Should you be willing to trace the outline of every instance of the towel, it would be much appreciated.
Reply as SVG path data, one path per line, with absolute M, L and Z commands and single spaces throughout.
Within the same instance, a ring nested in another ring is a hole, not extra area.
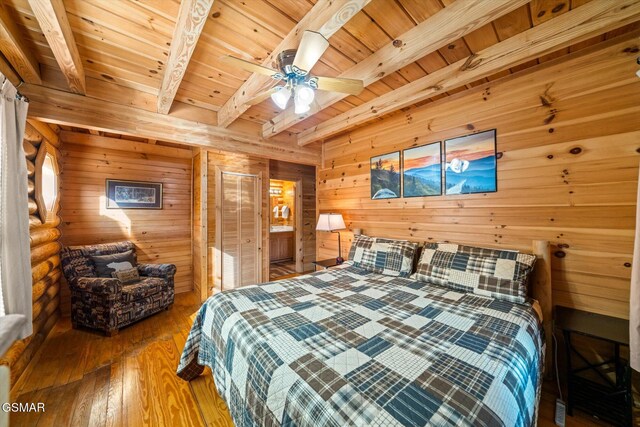
M 273 208 L 274 218 L 279 218 L 279 208 L 280 207 L 276 206 Z
M 288 219 L 290 212 L 290 208 L 286 205 L 285 204 L 282 208 L 281 214 L 282 218 Z

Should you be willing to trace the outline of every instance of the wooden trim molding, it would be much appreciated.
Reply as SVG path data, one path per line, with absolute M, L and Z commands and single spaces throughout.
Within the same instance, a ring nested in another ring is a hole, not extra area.
M 536 255 L 537 259 L 532 275 L 530 288 L 532 297 L 539 302 L 542 313 L 542 325 L 545 331 L 546 350 L 545 355 L 545 366 L 544 373 L 546 378 L 550 378 L 553 371 L 552 345 L 553 310 L 552 291 L 551 252 L 550 241 L 536 240 L 532 242 L 532 252 Z
M 363 80 L 365 87 L 454 41 L 527 3 L 527 0 L 457 0 L 418 25 L 399 36 L 393 43 L 389 43 L 368 57 L 342 73 L 337 77 Z M 268 138 L 281 132 L 348 96 L 349 95 L 333 92 L 318 92 L 309 112 L 304 114 L 295 114 L 291 106 L 263 125 L 263 137 Z
M 304 253 L 303 248 L 304 244 L 303 219 L 304 212 L 303 205 L 303 179 L 299 179 L 295 181 L 295 203 L 294 207 L 295 211 L 295 239 L 294 250 L 295 254 L 294 258 L 295 262 L 295 270 L 298 274 L 304 272 Z
M 208 208 L 207 204 L 208 198 L 208 156 L 207 151 L 201 149 L 198 154 L 194 159 L 199 164 L 198 168 L 200 172 L 199 176 L 194 175 L 193 180 L 198 182 L 199 189 L 198 200 L 194 199 L 195 204 L 194 207 L 198 209 L 201 225 L 199 229 L 193 231 L 199 234 L 199 238 L 200 244 L 198 250 L 199 252 L 200 268 L 199 272 L 194 269 L 194 274 L 199 275 L 200 289 L 199 301 L 203 302 L 209 297 L 212 286 L 208 280 L 208 268 L 209 270 L 207 249 L 208 243 Z M 194 190 L 194 198 L 196 193 Z
M 62 0 L 28 0 L 30 5 L 48 43 L 61 70 L 65 77 L 72 92 L 82 94 L 86 93 L 85 75 L 81 60 Z
M 180 5 L 178 17 L 174 31 L 168 59 L 157 101 L 157 112 L 166 115 L 170 109 L 181 82 L 186 72 L 189 62 L 208 17 L 209 12 L 215 0 L 183 0 Z
M 636 21 L 640 16 L 640 4 L 635 0 L 621 0 L 614 6 L 608 1 L 597 1 L 591 2 L 503 41 L 461 60 L 332 118 L 298 134 L 298 144 L 302 146 L 334 135 L 357 125 L 475 81 L 485 76 L 494 74 L 527 61 Z
M 192 150 L 192 175 L 191 232 L 192 269 L 193 273 L 194 290 L 199 301 L 203 302 L 208 298 L 211 287 L 208 278 L 209 265 L 208 254 L 208 205 L 207 201 L 208 193 L 208 155 L 206 150 L 198 148 Z
M 319 0 L 314 6 L 290 32 L 262 63 L 263 66 L 271 67 L 280 52 L 286 49 L 297 48 L 303 34 L 305 30 L 317 31 L 328 39 L 371 1 L 369 0 L 355 0 L 341 1 Z M 275 81 L 268 77 L 254 73 L 247 80 L 218 111 L 218 125 L 226 127 L 240 117 L 251 105 L 247 104 L 255 95 L 273 85 Z
M 37 207 L 37 212 L 41 222 L 44 224 L 54 220 L 60 204 L 60 173 L 59 158 L 57 150 L 49 142 L 43 141 L 40 146 L 35 161 L 35 191 L 34 196 Z M 42 172 L 45 165 L 45 160 L 50 157 L 55 180 L 54 187 L 56 192 L 55 199 L 50 207 L 47 207 L 43 190 L 43 179 L 46 179 L 46 175 Z

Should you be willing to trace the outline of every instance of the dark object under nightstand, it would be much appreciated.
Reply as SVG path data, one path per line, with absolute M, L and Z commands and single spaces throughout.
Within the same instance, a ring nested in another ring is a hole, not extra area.
M 338 263 L 336 258 L 331 258 L 333 259 L 320 260 L 311 262 L 315 265 L 315 266 L 325 270 L 338 265 L 340 265 L 343 263 Z
M 631 426 L 633 402 L 631 387 L 631 369 L 628 361 L 621 358 L 620 353 L 620 346 L 629 346 L 629 324 L 628 320 L 611 317 L 563 307 L 556 307 L 556 326 L 563 331 L 567 361 L 568 391 L 567 414 L 572 415 L 573 409 L 577 408 L 599 419 L 607 421 L 617 426 Z M 577 334 L 612 343 L 614 352 L 613 358 L 596 363 L 589 362 L 573 345 L 571 341 L 572 334 Z M 615 380 L 611 379 L 603 369 L 614 367 Z M 579 367 L 574 366 L 572 359 L 575 355 L 582 362 Z

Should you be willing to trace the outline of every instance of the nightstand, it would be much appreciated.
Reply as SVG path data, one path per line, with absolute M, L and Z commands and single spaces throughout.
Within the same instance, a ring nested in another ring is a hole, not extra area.
M 333 259 L 319 260 L 311 262 L 316 266 L 316 271 L 317 271 L 319 267 L 320 269 L 325 270 L 330 269 L 328 268 L 334 267 L 342 264 L 338 264 L 335 258 L 331 258 Z
M 633 399 L 631 385 L 631 369 L 628 361 L 621 358 L 620 347 L 629 345 L 629 324 L 628 320 L 562 307 L 556 307 L 556 327 L 562 330 L 564 338 L 567 363 L 568 394 L 567 413 L 572 416 L 573 409 L 577 408 L 595 417 L 619 426 L 632 426 Z M 572 337 L 574 333 L 607 343 L 613 346 L 613 358 L 600 362 L 591 362 L 572 344 Z M 606 374 L 611 372 L 615 373 L 615 380 Z M 575 362 L 580 361 L 579 367 Z

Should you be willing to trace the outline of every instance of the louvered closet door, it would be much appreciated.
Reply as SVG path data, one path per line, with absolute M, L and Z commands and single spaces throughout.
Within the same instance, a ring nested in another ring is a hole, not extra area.
M 260 239 L 260 216 L 259 177 L 255 175 L 247 175 L 222 172 L 221 188 L 222 192 L 221 251 L 221 272 L 222 290 L 259 283 L 260 261 L 259 249 Z

